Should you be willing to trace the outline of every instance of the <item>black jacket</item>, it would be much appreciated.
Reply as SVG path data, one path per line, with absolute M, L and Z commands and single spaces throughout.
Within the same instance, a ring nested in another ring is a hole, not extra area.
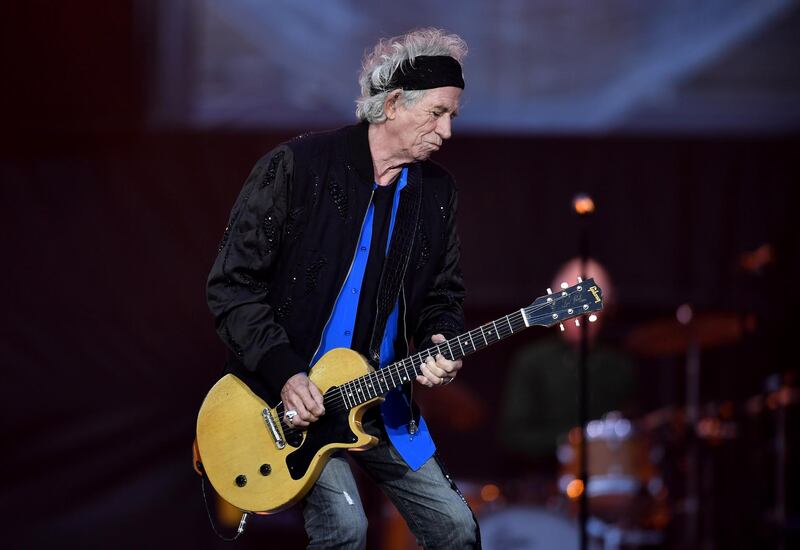
M 350 268 L 372 192 L 374 177 L 367 136 L 368 124 L 364 123 L 329 132 L 301 136 L 274 149 L 256 163 L 234 206 L 208 280 L 207 293 L 209 306 L 215 318 L 217 331 L 230 350 L 226 370 L 241 376 L 250 387 L 269 401 L 276 400 L 285 381 L 294 374 L 308 370 L 337 297 Z M 462 304 L 465 292 L 459 264 L 459 241 L 456 228 L 456 190 L 451 176 L 436 163 L 426 161 L 409 165 L 408 183 L 402 194 L 415 187 L 423 194 L 408 266 L 402 283 L 400 324 L 395 350 L 398 360 L 409 353 L 408 342 L 413 339 L 418 350 L 429 346 L 432 334 L 441 333 L 450 338 L 464 331 Z M 396 220 L 396 228 L 410 221 L 413 230 L 413 220 Z

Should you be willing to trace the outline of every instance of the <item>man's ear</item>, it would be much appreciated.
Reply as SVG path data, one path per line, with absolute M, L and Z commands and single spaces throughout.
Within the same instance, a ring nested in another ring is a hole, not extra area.
M 388 120 L 393 120 L 395 117 L 397 112 L 399 97 L 403 90 L 395 90 L 388 94 L 385 100 L 384 107 L 384 112 Z

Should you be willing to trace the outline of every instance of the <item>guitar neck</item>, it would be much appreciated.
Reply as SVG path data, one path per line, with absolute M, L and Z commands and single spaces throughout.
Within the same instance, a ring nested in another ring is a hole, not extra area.
M 345 406 L 351 408 L 382 395 L 406 383 L 413 381 L 421 372 L 421 366 L 427 357 L 439 354 L 450 360 L 456 360 L 489 346 L 531 326 L 549 326 L 602 309 L 602 291 L 591 278 L 583 282 L 579 277 L 578 284 L 568 287 L 566 283 L 562 283 L 562 290 L 553 295 L 548 288 L 548 295 L 539 297 L 528 307 L 522 308 L 479 327 L 375 371 L 350 381 L 338 387 Z
M 340 389 L 346 405 L 353 407 L 382 395 L 397 387 L 414 380 L 421 372 L 421 366 L 427 357 L 439 354 L 450 360 L 457 360 L 487 347 L 529 327 L 528 314 L 525 309 L 521 309 L 419 352 L 385 367 L 343 384 Z

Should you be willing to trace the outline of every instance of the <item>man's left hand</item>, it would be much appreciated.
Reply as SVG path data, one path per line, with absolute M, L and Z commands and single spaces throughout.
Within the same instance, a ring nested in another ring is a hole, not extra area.
M 455 377 L 458 371 L 462 366 L 462 360 L 451 361 L 447 359 L 441 354 L 437 354 L 435 358 L 429 355 L 421 367 L 422 375 L 417 376 L 416 381 L 421 384 L 430 387 L 438 385 L 444 385 L 452 381 Z M 447 339 L 441 334 L 435 334 L 431 339 L 434 344 L 438 344 L 443 342 Z

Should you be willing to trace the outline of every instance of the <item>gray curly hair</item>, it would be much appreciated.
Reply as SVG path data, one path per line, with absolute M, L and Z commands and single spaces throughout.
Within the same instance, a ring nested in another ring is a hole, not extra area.
M 466 42 L 456 34 L 447 34 L 442 30 L 434 28 L 421 28 L 399 36 L 380 40 L 372 52 L 365 56 L 359 78 L 361 95 L 356 101 L 356 114 L 359 120 L 371 123 L 380 123 L 385 121 L 384 105 L 387 96 L 395 90 L 388 90 L 370 96 L 371 89 L 382 89 L 389 84 L 391 77 L 400 65 L 407 60 L 413 61 L 417 56 L 426 56 L 449 55 L 462 65 L 467 53 Z M 427 90 L 402 90 L 400 97 L 406 106 L 411 106 L 423 96 Z

